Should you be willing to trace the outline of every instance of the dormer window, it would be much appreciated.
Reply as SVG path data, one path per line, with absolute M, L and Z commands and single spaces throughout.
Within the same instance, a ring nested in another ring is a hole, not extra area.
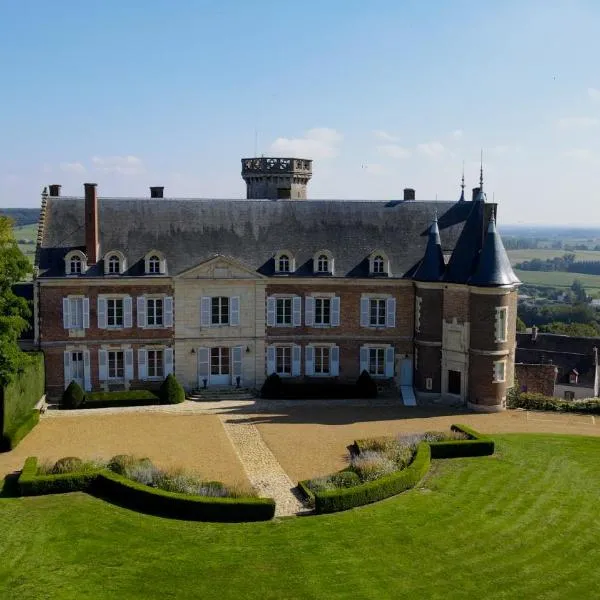
M 377 250 L 370 255 L 369 260 L 369 273 L 372 275 L 376 275 L 380 276 L 385 275 L 389 275 L 389 262 L 388 258 L 384 252 Z
M 152 250 L 147 253 L 144 259 L 145 263 L 145 273 L 149 275 L 161 275 L 166 273 L 166 261 L 164 255 L 160 252 L 156 250 Z
M 87 268 L 87 264 L 85 255 L 80 251 L 72 251 L 67 254 L 65 258 L 65 275 L 80 275 L 84 274 Z
M 314 273 L 325 274 L 333 274 L 333 270 L 334 264 L 333 258 L 330 252 L 325 250 L 323 250 L 316 253 L 313 259 L 314 269 Z
M 382 274 L 385 272 L 384 267 L 384 258 L 379 255 L 377 255 L 373 260 L 373 273 L 378 274 Z
M 106 254 L 104 258 L 104 275 L 120 275 L 124 273 L 126 269 L 126 261 L 124 256 L 121 252 L 117 251 L 113 251 Z
M 578 384 L 578 378 L 579 374 L 577 370 L 574 369 L 570 372 L 569 377 L 569 383 L 572 384 Z
M 282 274 L 287 274 L 291 273 L 295 271 L 295 261 L 292 253 L 287 250 L 281 250 L 275 254 L 274 258 L 274 262 L 275 272 Z

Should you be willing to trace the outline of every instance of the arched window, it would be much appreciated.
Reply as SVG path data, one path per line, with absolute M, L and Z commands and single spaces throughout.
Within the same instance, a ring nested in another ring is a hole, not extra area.
M 278 267 L 278 271 L 284 273 L 286 273 L 290 271 L 290 260 L 288 255 L 284 254 L 283 254 L 279 256 Z
M 69 263 L 69 274 L 82 274 L 82 261 L 81 256 L 75 255 L 70 258 Z
M 154 255 L 153 255 L 148 258 L 148 273 L 151 274 L 159 274 L 160 272 L 160 260 L 158 256 Z
M 381 274 L 385 273 L 385 263 L 384 258 L 380 255 L 378 255 L 373 258 L 373 273 L 376 274 Z
M 121 265 L 119 257 L 115 255 L 111 255 L 108 262 L 108 273 L 111 274 L 120 274 L 120 269 Z
M 318 256 L 317 263 L 317 272 L 319 272 L 324 273 L 329 272 L 329 260 L 326 254 L 321 254 Z

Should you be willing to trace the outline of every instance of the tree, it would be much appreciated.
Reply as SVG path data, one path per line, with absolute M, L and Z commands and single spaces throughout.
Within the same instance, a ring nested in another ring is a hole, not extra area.
M 516 331 L 519 332 L 525 332 L 526 330 L 526 325 L 524 321 L 522 320 L 520 316 L 517 316 L 516 325 Z
M 595 322 L 589 323 L 574 323 L 554 322 L 540 327 L 541 332 L 580 337 L 598 337 L 600 334 L 600 330 Z
M 8 217 L 0 216 L 0 385 L 4 386 L 11 381 L 13 376 L 25 362 L 27 356 L 19 348 L 18 343 L 19 335 L 29 327 L 27 319 L 30 315 L 30 310 L 25 299 L 19 297 L 14 294 L 12 287 L 15 283 L 23 280 L 31 271 L 29 260 L 20 252 L 13 234 L 12 222 Z
M 583 285 L 579 279 L 575 279 L 572 284 L 571 289 L 575 297 L 575 302 L 578 303 L 583 303 L 583 304 L 587 303 L 587 295 L 585 289 Z

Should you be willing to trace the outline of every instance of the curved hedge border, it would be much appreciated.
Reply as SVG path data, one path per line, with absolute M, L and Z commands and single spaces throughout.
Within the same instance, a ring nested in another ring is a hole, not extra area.
M 24 496 L 41 495 L 77 491 L 84 491 L 101 498 L 106 499 L 135 510 L 161 516 L 190 520 L 228 522 L 261 521 L 273 518 L 275 511 L 275 501 L 270 498 L 223 498 L 195 496 L 165 491 L 138 483 L 105 469 L 92 470 L 84 472 L 55 475 L 36 475 L 37 467 L 37 457 L 28 457 L 18 480 L 19 492 Z
M 322 492 L 312 492 L 308 485 L 308 480 L 299 482 L 298 486 L 310 503 L 314 505 L 316 513 L 329 513 L 345 510 L 381 500 L 390 497 L 413 487 L 422 479 L 429 469 L 431 459 L 481 456 L 493 454 L 495 448 L 493 440 L 479 433 L 467 426 L 454 424 L 450 428 L 455 431 L 460 431 L 469 436 L 469 440 L 458 440 L 431 443 L 421 442 L 418 446 L 414 459 L 407 468 L 367 483 L 352 487 Z M 355 440 L 354 445 L 356 451 L 360 453 L 364 440 Z
M 29 416 L 16 427 L 12 430 L 5 432 L 0 442 L 0 451 L 8 451 L 13 450 L 26 435 L 39 423 L 40 417 L 39 410 L 35 409 L 31 411 Z

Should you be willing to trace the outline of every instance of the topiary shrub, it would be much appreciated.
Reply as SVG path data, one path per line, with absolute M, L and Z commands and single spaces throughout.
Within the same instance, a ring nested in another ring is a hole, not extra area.
M 273 373 L 267 377 L 261 389 L 261 398 L 274 399 L 281 397 L 282 383 L 281 378 L 275 373 Z
M 84 403 L 85 399 L 85 393 L 81 387 L 76 381 L 72 381 L 68 386 L 63 393 L 62 400 L 62 407 L 69 409 L 77 409 Z
M 159 392 L 160 401 L 164 404 L 175 404 L 183 402 L 185 399 L 185 392 L 183 388 L 179 383 L 174 375 L 170 373 L 161 385 Z
M 51 474 L 60 474 L 77 472 L 83 470 L 83 462 L 81 458 L 75 457 L 65 457 L 58 460 L 54 465 L 51 470 Z
M 358 379 L 356 383 L 360 396 L 364 398 L 373 398 L 377 396 L 377 387 L 376 383 L 366 370 L 363 370 Z

